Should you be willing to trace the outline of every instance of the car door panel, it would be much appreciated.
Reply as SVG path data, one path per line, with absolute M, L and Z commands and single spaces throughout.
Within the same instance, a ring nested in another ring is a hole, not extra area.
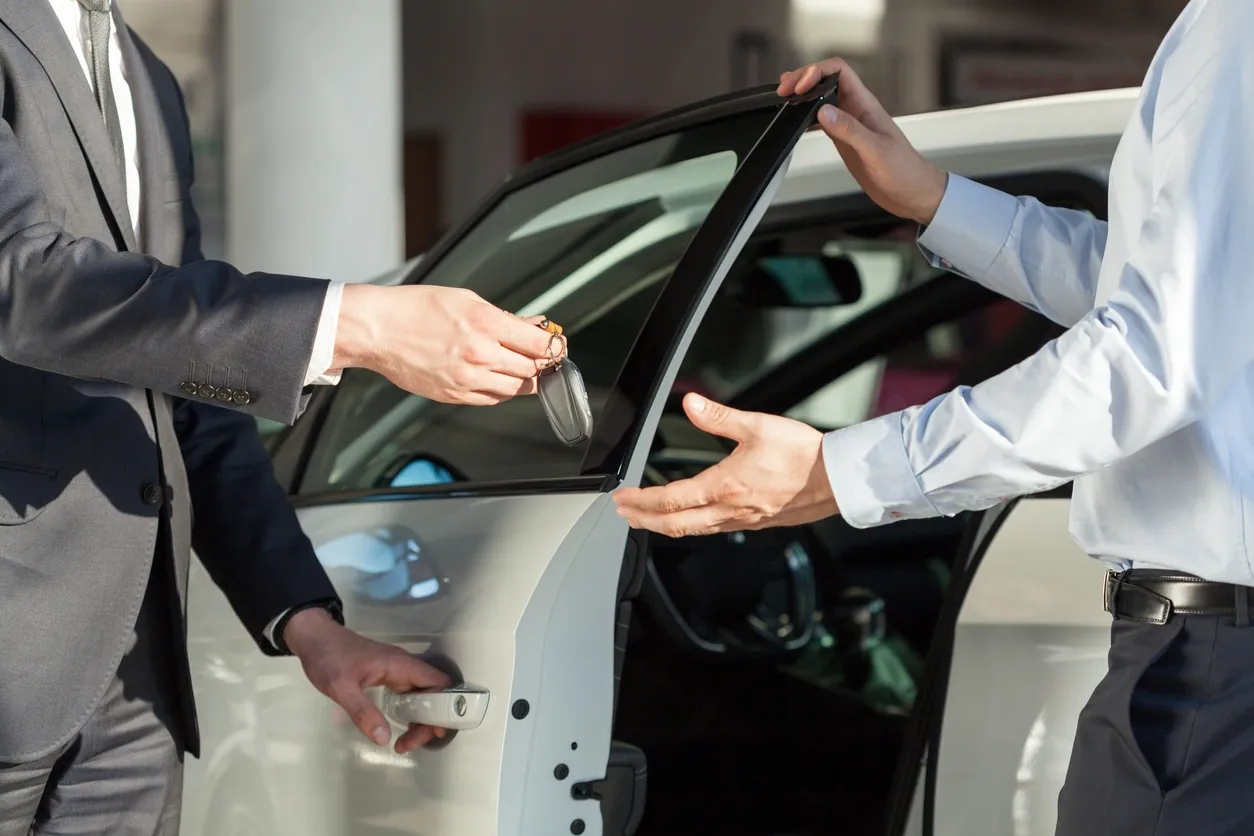
M 584 715 L 558 703 L 587 693 L 589 705 L 610 704 L 609 696 L 595 694 L 599 682 L 610 683 L 609 659 L 596 652 L 580 660 L 589 684 L 564 689 L 544 680 L 546 643 L 527 640 L 532 636 L 549 637 L 548 627 L 571 640 L 612 645 L 612 620 L 552 608 L 582 546 L 613 555 L 613 541 L 626 538 L 625 524 L 615 515 L 605 518 L 607 494 L 593 492 L 510 497 L 426 499 L 361 503 L 348 515 L 337 505 L 300 508 L 301 522 L 316 548 L 386 529 L 419 532 L 420 557 L 439 565 L 440 593 L 408 603 L 372 600 L 345 571 L 342 555 L 328 569 L 344 601 L 346 619 L 368 636 L 447 663 L 493 695 L 482 726 L 459 734 L 446 746 L 402 757 L 370 743 L 306 682 L 294 660 L 261 657 L 215 587 L 198 572 L 189 606 L 203 614 L 189 643 L 196 670 L 205 741 L 216 746 L 204 753 L 205 776 L 196 775 L 201 764 L 189 764 L 189 779 L 217 783 L 244 758 L 266 779 L 253 787 L 273 800 L 251 799 L 252 807 L 285 811 L 268 833 L 355 834 L 385 823 L 395 833 L 497 833 L 496 810 L 521 810 L 521 799 L 497 799 L 498 787 L 521 787 L 536 721 L 554 707 L 575 739 L 565 741 L 567 762 L 584 774 L 603 767 L 609 746 L 587 727 L 596 725 L 596 711 Z M 572 575 L 588 585 L 583 594 L 565 597 L 573 603 L 612 610 L 617 574 L 615 560 L 588 560 Z M 359 552 L 365 576 L 385 574 L 366 547 Z M 533 709 L 520 722 L 510 711 L 515 700 L 526 699 Z M 240 719 L 250 716 L 248 741 L 239 739 Z M 572 618 L 584 625 L 574 631 L 561 622 Z M 243 659 L 243 670 L 227 670 L 232 661 Z M 568 748 L 581 737 L 581 751 Z M 580 654 L 568 646 L 558 653 Z M 387 618 L 376 611 L 390 606 Z
M 573 786 L 606 776 L 614 695 L 615 616 L 621 565 L 629 534 L 607 491 L 617 484 L 639 482 L 664 400 L 699 317 L 777 188 L 790 151 L 832 86 L 783 107 L 764 89 L 751 94 L 757 105 L 779 111 L 741 164 L 669 278 L 609 397 L 621 406 L 596 429 L 579 477 L 502 484 L 461 483 L 314 494 L 300 501 L 299 518 L 344 601 L 347 623 L 371 636 L 426 656 L 491 695 L 483 723 L 428 749 L 401 756 L 370 743 L 304 681 L 295 659 L 262 658 L 198 566 L 192 583 L 190 652 L 201 707 L 206 757 L 188 768 L 184 832 L 217 835 L 243 822 L 244 831 L 313 836 L 351 833 L 466 834 L 603 833 L 598 800 L 580 800 Z M 453 245 L 446 242 L 421 263 L 420 271 L 434 270 Z M 305 442 L 313 446 L 330 423 L 322 412 Z M 303 475 L 310 460 L 307 452 L 288 458 Z M 582 148 L 565 156 L 578 161 L 592 153 Z
M 963 597 L 954 632 L 944 700 L 932 722 L 939 722 L 937 757 L 932 763 L 934 791 L 930 816 L 925 792 L 916 797 L 914 815 L 923 836 L 1019 836 L 1053 836 L 1056 817 L 1056 798 L 1064 780 L 1079 712 L 1105 672 L 1111 625 L 1099 602 L 1104 567 L 1084 553 L 1068 533 L 1069 499 L 1028 497 L 1015 503 L 991 533 Z

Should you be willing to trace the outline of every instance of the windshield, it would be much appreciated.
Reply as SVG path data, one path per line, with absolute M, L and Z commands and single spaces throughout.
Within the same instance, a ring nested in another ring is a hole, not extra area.
M 656 300 L 682 254 L 736 170 L 778 111 L 772 107 L 712 121 L 627 147 L 564 170 L 509 193 L 433 266 L 423 283 L 469 288 L 499 307 L 523 315 L 544 314 L 563 326 L 569 339 L 570 355 L 583 374 L 596 421 L 603 421 L 608 397 Z M 366 489 L 400 484 L 417 473 L 444 481 L 495 481 L 580 475 L 584 449 L 567 447 L 557 440 L 535 398 L 520 398 L 490 409 L 448 406 L 405 393 L 373 373 L 352 369 L 343 379 L 312 454 L 301 492 L 335 489 Z

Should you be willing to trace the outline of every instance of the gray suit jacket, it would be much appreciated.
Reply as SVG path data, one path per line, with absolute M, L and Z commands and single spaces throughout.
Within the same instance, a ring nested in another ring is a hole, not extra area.
M 261 636 L 266 623 L 286 608 L 335 595 L 273 474 L 249 414 L 292 422 L 308 395 L 301 389 L 327 284 L 319 280 L 263 274 L 243 275 L 226 264 L 203 260 L 189 190 L 192 179 L 191 145 L 181 94 L 170 71 L 117 18 L 136 109 L 144 191 L 140 243 L 130 225 L 119 167 L 89 83 L 49 5 L 41 0 L 0 0 L 0 668 L 0 762 L 21 762 L 49 754 L 74 736 L 94 708 L 120 662 L 155 560 L 168 582 L 171 615 L 181 631 L 191 545 L 264 650 L 273 652 Z M 198 743 L 183 634 L 177 637 L 184 743 L 195 754 Z

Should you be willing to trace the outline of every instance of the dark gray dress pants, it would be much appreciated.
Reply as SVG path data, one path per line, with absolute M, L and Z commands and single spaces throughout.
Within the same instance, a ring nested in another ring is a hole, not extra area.
M 178 693 L 174 685 L 173 641 L 184 641 L 171 633 L 169 576 L 158 558 L 127 651 L 100 704 L 78 735 L 62 748 L 34 762 L 0 765 L 0 836 L 174 836 L 178 833 L 181 802 L 183 749 L 178 734 Z
M 1250 628 L 1247 616 L 1178 616 L 1161 626 L 1117 620 L 1113 623 L 1109 670 L 1081 714 L 1066 781 L 1059 798 L 1057 836 L 1249 836 L 1254 833 L 1254 629 Z

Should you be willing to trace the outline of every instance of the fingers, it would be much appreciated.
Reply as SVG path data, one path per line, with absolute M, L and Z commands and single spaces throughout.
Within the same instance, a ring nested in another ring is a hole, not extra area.
M 860 154 L 868 154 L 881 139 L 866 126 L 847 112 L 830 105 L 824 105 L 819 111 L 818 118 L 821 129 L 834 141 L 847 145 Z
M 395 751 L 399 754 L 403 754 L 426 745 L 435 739 L 444 737 L 445 730 L 423 725 L 412 725 L 400 736 L 395 745 Z
M 782 73 L 778 93 L 782 96 L 787 96 L 803 94 L 808 92 L 824 78 L 837 72 L 841 72 L 841 83 L 842 93 L 845 86 L 847 75 L 853 75 L 844 59 L 834 57 L 821 62 L 810 64 L 789 72 Z
M 400 650 L 389 659 L 379 682 L 371 684 L 381 684 L 393 691 L 399 693 L 421 690 L 446 688 L 454 684 L 453 679 L 443 672 L 409 653 Z
M 489 345 L 476 359 L 481 361 L 482 366 L 494 373 L 512 378 L 518 381 L 530 380 L 536 376 L 538 367 L 536 359 L 517 352 L 501 345 Z M 555 356 L 556 356 L 562 340 L 557 340 L 554 345 Z
M 760 418 L 757 414 L 739 411 L 691 393 L 684 398 L 683 406 L 691 422 L 699 429 L 708 433 L 740 442 L 744 441 L 756 431 Z
M 484 372 L 477 376 L 473 386 L 473 394 L 480 396 L 484 399 L 499 403 L 520 395 L 534 394 L 537 385 L 535 379 L 536 371 L 533 366 L 531 374 L 527 379 L 520 379 L 513 376 L 492 372 Z
M 883 132 L 891 130 L 892 120 L 877 99 L 853 69 L 842 58 L 832 58 L 782 74 L 778 91 L 780 95 L 787 96 L 809 92 L 824 78 L 839 72 L 840 80 L 837 105 L 872 130 Z
M 335 686 L 329 695 L 346 713 L 355 725 L 371 740 L 379 745 L 385 745 L 391 738 L 391 727 L 379 709 L 365 694 L 360 685 L 351 681 L 345 680 Z
M 655 532 L 667 537 L 675 538 L 706 535 L 745 526 L 731 525 L 736 519 L 735 512 L 730 508 L 720 505 L 708 505 L 670 513 L 660 513 L 641 511 L 631 511 L 626 516 L 631 527 Z
M 671 514 L 716 503 L 725 497 L 728 491 L 719 488 L 722 477 L 720 466 L 716 465 L 695 477 L 670 483 L 666 486 L 624 489 L 617 492 L 614 497 L 620 514 L 631 522 L 636 518 L 656 514 Z
M 494 315 L 490 317 L 489 327 L 484 329 L 504 347 L 532 360 L 548 359 L 549 353 L 550 334 L 537 327 L 535 322 L 495 308 Z M 563 341 L 558 340 L 554 345 L 554 350 Z

